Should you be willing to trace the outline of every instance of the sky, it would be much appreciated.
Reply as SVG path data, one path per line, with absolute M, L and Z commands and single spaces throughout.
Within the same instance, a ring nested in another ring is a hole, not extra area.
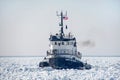
M 46 51 L 49 50 L 49 36 L 50 34 L 54 34 L 59 31 L 60 27 L 58 26 L 59 20 L 59 19 L 56 15 L 56 11 L 65 13 L 67 10 L 68 16 L 68 20 L 64 21 L 66 22 L 64 23 L 68 25 L 68 30 L 65 31 L 68 32 L 72 32 L 72 34 L 76 37 L 77 41 L 78 49 L 82 54 L 84 56 L 120 56 L 120 0 L 0 0 L 0 56 L 37 56 L 46 55 Z

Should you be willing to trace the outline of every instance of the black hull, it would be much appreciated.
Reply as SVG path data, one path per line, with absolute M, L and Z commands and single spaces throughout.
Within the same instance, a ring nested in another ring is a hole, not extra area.
M 39 67 L 49 67 L 50 66 L 48 62 L 40 62 L 39 65 Z
M 75 60 L 71 60 L 67 58 L 63 58 L 59 57 L 60 58 L 56 57 L 58 58 L 50 58 L 49 60 L 49 64 L 52 68 L 57 69 L 83 69 L 84 65 L 84 63 L 80 61 Z

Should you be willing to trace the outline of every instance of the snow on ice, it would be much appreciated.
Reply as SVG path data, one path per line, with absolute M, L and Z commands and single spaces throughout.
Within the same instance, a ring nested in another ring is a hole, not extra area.
M 120 80 L 120 58 L 118 57 L 83 57 L 82 61 L 86 61 L 92 65 L 92 69 L 88 70 L 83 70 L 71 69 L 67 69 L 59 70 L 53 69 L 49 67 L 45 68 L 41 68 L 38 66 L 40 61 L 44 58 L 42 57 L 0 57 L 0 80 Z

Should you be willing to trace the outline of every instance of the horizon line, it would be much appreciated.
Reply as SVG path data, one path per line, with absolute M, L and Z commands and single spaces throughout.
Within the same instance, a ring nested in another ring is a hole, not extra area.
M 40 55 L 42 56 L 0 56 L 1 57 L 45 57 L 45 55 Z M 81 56 L 84 57 L 120 57 L 120 55 L 118 56 Z

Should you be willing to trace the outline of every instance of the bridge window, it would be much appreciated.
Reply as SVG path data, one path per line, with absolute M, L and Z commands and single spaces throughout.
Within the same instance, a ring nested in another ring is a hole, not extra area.
M 57 44 L 60 46 L 60 43 Z
M 55 45 L 57 45 L 57 42 L 55 42 Z
M 64 42 L 62 42 L 62 45 L 64 45 Z
M 74 47 L 76 47 L 76 42 L 74 42 Z

